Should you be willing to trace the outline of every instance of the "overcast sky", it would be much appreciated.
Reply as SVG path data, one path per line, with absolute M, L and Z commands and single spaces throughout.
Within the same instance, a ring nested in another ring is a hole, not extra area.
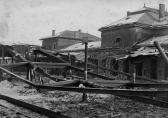
M 76 30 L 80 29 L 84 32 L 90 33 L 100 37 L 100 32 L 97 30 L 101 27 L 111 23 L 121 18 L 126 16 L 126 11 L 133 11 L 139 9 L 143 7 L 144 3 L 149 7 L 158 8 L 158 3 L 162 3 L 166 4 L 167 9 L 168 7 L 168 0 L 0 0 L 0 42 L 18 43 L 18 42 L 22 43 L 35 44 L 41 45 L 39 38 L 43 37 L 50 36 L 53 28 L 58 32 L 65 30 Z

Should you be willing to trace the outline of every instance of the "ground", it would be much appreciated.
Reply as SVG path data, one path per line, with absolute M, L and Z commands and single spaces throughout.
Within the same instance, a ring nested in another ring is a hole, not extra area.
M 51 91 L 38 91 L 34 88 L 30 88 L 29 86 L 22 83 L 12 83 L 5 80 L 5 81 L 0 82 L 0 94 L 5 94 L 12 97 L 26 101 L 26 102 L 34 104 L 54 111 L 59 111 L 63 114 L 69 116 L 73 118 L 112 118 L 113 116 L 117 116 L 114 118 L 168 118 L 168 114 L 167 109 L 154 106 L 153 105 L 145 104 L 139 102 L 135 102 L 131 100 L 113 96 L 114 95 L 93 94 L 88 94 L 88 102 L 81 102 L 82 94 L 80 93 L 71 92 Z M 0 113 L 2 112 L 0 109 Z

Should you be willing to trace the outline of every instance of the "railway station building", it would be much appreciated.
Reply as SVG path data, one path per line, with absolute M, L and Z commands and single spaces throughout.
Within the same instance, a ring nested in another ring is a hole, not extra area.
M 154 41 L 158 41 L 164 49 L 164 52 L 167 53 L 168 43 L 168 12 L 167 12 L 164 4 L 159 4 L 159 9 L 151 8 L 144 6 L 143 8 L 136 11 L 131 12 L 127 12 L 127 16 L 121 19 L 106 26 L 100 28 L 99 30 L 101 33 L 102 42 L 101 43 L 101 48 L 115 48 L 109 52 L 103 51 L 105 52 L 101 52 L 103 56 L 101 57 L 103 58 L 97 57 L 99 65 L 105 66 L 106 68 L 115 69 L 125 72 L 130 73 L 135 69 L 137 75 L 159 80 L 167 80 L 168 76 L 168 66 L 162 58 L 153 43 Z M 119 74 L 115 73 L 108 73 L 109 75 L 114 76 Z

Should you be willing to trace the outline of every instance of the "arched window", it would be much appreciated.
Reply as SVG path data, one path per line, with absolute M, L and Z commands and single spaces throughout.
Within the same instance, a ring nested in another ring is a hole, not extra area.
M 120 43 L 121 41 L 121 39 L 122 38 L 118 37 L 115 39 L 115 43 Z

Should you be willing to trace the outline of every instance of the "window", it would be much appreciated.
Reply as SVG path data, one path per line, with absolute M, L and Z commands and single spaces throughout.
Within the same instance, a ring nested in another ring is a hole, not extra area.
M 120 43 L 121 41 L 121 37 L 120 39 L 119 37 L 115 39 L 115 43 Z

